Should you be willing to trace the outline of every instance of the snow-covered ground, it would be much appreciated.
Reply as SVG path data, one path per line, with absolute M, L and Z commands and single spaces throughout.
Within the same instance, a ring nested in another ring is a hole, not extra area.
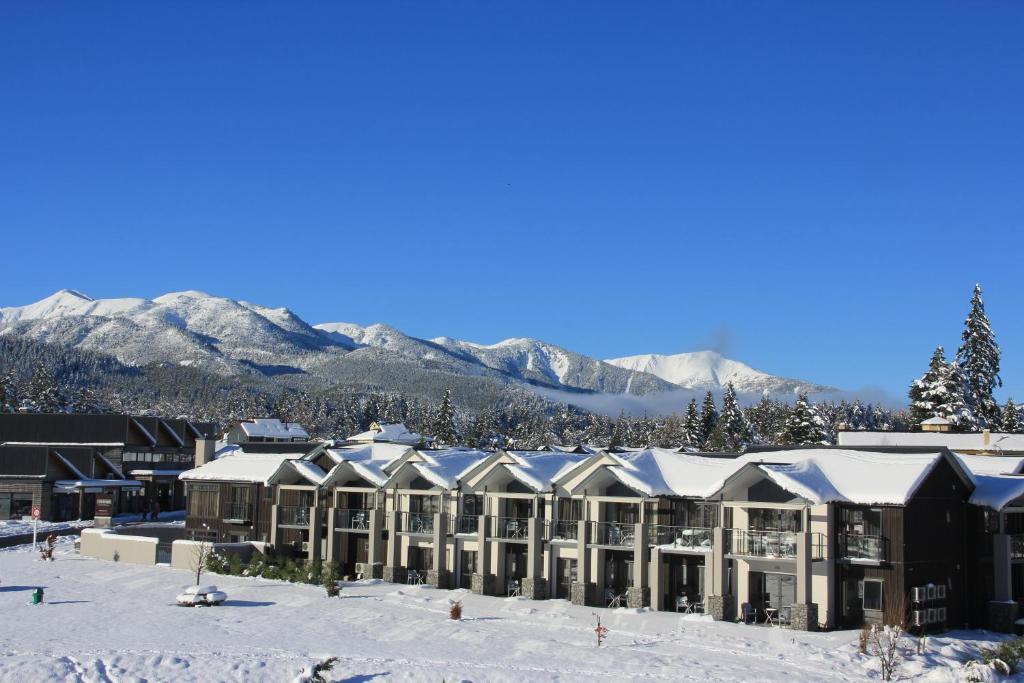
M 856 632 L 813 634 L 775 628 L 744 626 L 673 614 L 573 607 L 564 601 L 535 601 L 478 596 L 467 593 L 363 581 L 346 585 L 340 598 L 329 599 L 321 588 L 257 579 L 204 575 L 203 583 L 215 583 L 230 595 L 224 607 L 182 608 L 173 605 L 174 596 L 190 583 L 189 573 L 164 566 L 138 567 L 80 557 L 73 552 L 73 537 L 61 538 L 55 563 L 42 562 L 23 546 L 0 552 L 0 609 L 5 621 L 0 640 L 0 681 L 292 681 L 305 666 L 330 655 L 340 658 L 328 680 L 349 681 L 536 681 L 629 680 L 798 682 L 879 680 L 872 661 L 856 653 Z M 911 656 L 901 671 L 907 679 L 932 681 L 955 681 L 959 661 L 976 652 L 985 633 L 931 639 L 926 657 Z M 594 611 L 610 631 L 601 648 L 595 646 Z M 464 601 L 463 621 L 448 620 L 450 598 Z M 46 604 L 31 606 L 31 588 L 44 585 Z
M 93 520 L 74 520 L 63 522 L 53 522 L 39 521 L 37 532 L 41 540 L 49 533 L 69 529 L 91 528 L 94 524 Z M 0 538 L 29 534 L 34 530 L 32 521 L 12 520 L 0 520 Z M 183 525 L 186 511 L 180 510 L 159 514 L 160 523 Z M 144 521 L 141 514 L 128 514 L 115 517 L 113 521 L 115 525 L 127 524 Z M 155 525 L 151 522 L 148 526 Z

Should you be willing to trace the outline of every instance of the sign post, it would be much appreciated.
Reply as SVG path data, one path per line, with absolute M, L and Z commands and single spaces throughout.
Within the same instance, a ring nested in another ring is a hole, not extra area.
M 31 511 L 33 522 L 33 551 L 38 550 L 37 543 L 37 527 L 38 521 L 41 515 L 41 510 L 39 506 L 33 506 Z

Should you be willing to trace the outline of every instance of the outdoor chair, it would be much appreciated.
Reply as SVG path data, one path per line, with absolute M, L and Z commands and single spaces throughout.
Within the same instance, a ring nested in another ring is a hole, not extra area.
M 743 624 L 756 624 L 757 613 L 756 609 L 751 603 L 743 603 L 741 606 L 741 616 Z
M 507 586 L 507 595 L 510 597 L 517 597 L 521 595 L 521 590 L 520 585 L 518 580 L 513 579 L 508 581 Z
M 352 518 L 352 528 L 362 530 L 367 529 L 367 516 L 365 512 L 360 512 L 354 514 Z
M 688 596 L 682 595 L 677 597 L 676 602 L 676 611 L 678 612 L 682 611 L 685 614 L 689 614 L 693 613 L 693 606 L 690 602 Z
M 609 608 L 622 607 L 622 596 L 616 593 L 614 589 L 608 587 L 605 591 L 605 598 Z

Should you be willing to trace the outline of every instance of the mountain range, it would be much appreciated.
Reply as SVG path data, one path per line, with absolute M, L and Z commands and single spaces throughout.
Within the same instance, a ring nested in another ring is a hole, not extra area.
M 113 355 L 124 364 L 135 366 L 154 364 L 189 366 L 224 376 L 251 374 L 268 376 L 285 383 L 311 382 L 370 386 L 380 389 L 409 391 L 408 382 L 436 384 L 457 375 L 460 382 L 509 383 L 556 391 L 641 396 L 674 390 L 719 390 L 730 380 L 741 394 L 834 393 L 831 387 L 767 374 L 711 351 L 665 355 L 646 354 L 602 361 L 538 339 L 512 338 L 489 346 L 446 337 L 419 339 L 383 323 L 366 326 L 340 322 L 311 325 L 286 308 L 271 308 L 194 291 L 170 293 L 151 300 L 142 298 L 93 299 L 75 290 L 62 290 L 40 301 L 24 306 L 0 308 L 0 333 Z

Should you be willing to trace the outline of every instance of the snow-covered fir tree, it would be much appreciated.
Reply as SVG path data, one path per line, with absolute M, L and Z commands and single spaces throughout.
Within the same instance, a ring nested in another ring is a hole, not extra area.
M 718 424 L 719 419 L 719 415 L 715 401 L 710 389 L 706 394 L 703 401 L 700 418 L 700 448 L 706 448 Z
M 969 409 L 964 395 L 965 381 L 956 362 L 946 363 L 943 346 L 938 346 L 933 353 L 927 372 L 912 383 L 908 394 L 911 401 L 911 419 L 916 426 L 928 419 L 937 417 L 949 420 L 955 428 L 968 432 L 977 425 L 977 421 Z
M 34 367 L 32 377 L 23 393 L 20 409 L 27 412 L 52 413 L 65 412 L 67 408 L 67 402 L 53 373 L 43 362 L 39 361 Z
M 807 395 L 800 395 L 790 411 L 781 436 L 782 444 L 794 445 L 818 444 L 826 442 L 825 425 L 817 410 L 809 404 Z
M 1001 431 L 1009 433 L 1016 433 L 1021 431 L 1021 421 L 1018 408 L 1010 397 L 1004 407 L 1001 414 Z
M 450 389 L 445 389 L 437 414 L 431 428 L 431 434 L 435 439 L 438 445 L 457 445 L 459 441 L 455 412 L 452 402 Z
M 995 340 L 995 336 L 986 313 L 980 285 L 975 285 L 970 311 L 965 321 L 965 326 L 962 335 L 962 343 L 957 352 L 956 361 L 962 371 L 966 387 L 964 392 L 967 404 L 977 421 L 975 428 L 982 428 L 998 424 L 999 408 L 993 394 L 994 389 L 1002 384 L 999 374 L 1001 352 Z
M 691 447 L 699 447 L 701 439 L 701 425 L 700 416 L 695 398 L 691 398 L 686 410 L 682 425 L 683 437 L 683 445 Z
M 14 369 L 9 369 L 0 379 L 0 412 L 12 413 L 17 411 L 19 403 L 17 395 L 17 379 Z
M 723 402 L 719 425 L 722 435 L 724 447 L 729 450 L 739 450 L 749 444 L 751 439 L 750 427 L 738 403 L 732 382 L 727 382 L 723 396 Z

